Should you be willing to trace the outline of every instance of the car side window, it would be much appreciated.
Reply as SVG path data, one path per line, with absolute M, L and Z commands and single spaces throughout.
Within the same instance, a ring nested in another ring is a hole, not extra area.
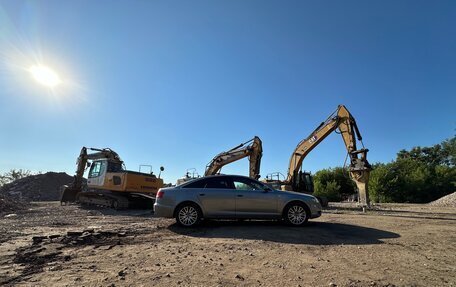
M 229 181 L 225 178 L 220 178 L 216 177 L 218 178 L 210 178 L 199 180 L 188 184 L 183 188 L 198 188 L 217 189 L 230 189 Z
M 207 180 L 203 179 L 201 180 L 197 180 L 184 186 L 184 188 L 204 188 L 206 186 L 207 182 Z
M 204 188 L 215 189 L 229 189 L 229 184 L 227 180 L 223 178 L 210 178 L 212 179 L 208 179 L 206 184 Z
M 253 181 L 247 180 L 249 179 L 239 178 L 235 178 L 237 179 L 233 179 L 233 182 L 236 190 L 263 190 L 264 188 L 264 187 L 257 183 Z

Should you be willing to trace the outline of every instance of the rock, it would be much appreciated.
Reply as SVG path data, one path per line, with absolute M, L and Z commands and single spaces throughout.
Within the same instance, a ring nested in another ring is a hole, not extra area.
M 81 236 L 83 233 L 84 232 L 76 231 L 68 231 L 67 234 L 69 236 Z
M 56 265 L 58 266 L 53 266 L 49 268 L 49 271 L 58 271 L 63 270 L 63 267 L 60 265 Z
M 14 213 L 12 214 L 8 214 L 3 217 L 7 218 L 17 217 L 17 214 Z
M 45 239 L 47 239 L 47 236 L 33 236 L 32 238 L 33 244 L 37 244 L 40 243 Z
M 242 275 L 238 274 L 234 277 L 237 279 L 241 281 L 244 281 L 245 279 Z
M 118 276 L 124 277 L 126 274 L 127 273 L 123 270 L 122 270 L 118 272 Z
M 337 287 L 337 284 L 336 284 L 332 282 L 330 282 L 329 285 L 331 287 Z

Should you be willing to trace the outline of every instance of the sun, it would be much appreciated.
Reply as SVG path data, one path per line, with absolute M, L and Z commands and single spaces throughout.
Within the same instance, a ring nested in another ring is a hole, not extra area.
M 29 68 L 29 71 L 32 75 L 35 80 L 39 83 L 50 88 L 54 88 L 62 82 L 58 74 L 50 68 L 46 66 L 42 65 L 33 65 L 33 66 Z

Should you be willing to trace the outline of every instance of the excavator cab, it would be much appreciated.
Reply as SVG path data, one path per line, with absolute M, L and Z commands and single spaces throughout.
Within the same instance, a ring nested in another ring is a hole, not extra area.
M 296 190 L 300 192 L 312 194 L 314 190 L 313 178 L 310 172 L 300 171 L 299 170 L 297 178 L 296 176 L 296 182 L 292 185 L 294 185 Z

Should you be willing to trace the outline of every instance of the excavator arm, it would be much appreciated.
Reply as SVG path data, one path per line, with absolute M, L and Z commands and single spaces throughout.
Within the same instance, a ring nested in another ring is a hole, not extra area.
M 367 155 L 368 149 L 364 148 L 357 150 L 357 140 L 362 143 L 362 138 L 355 120 L 345 106 L 339 105 L 336 111 L 329 116 L 326 121 L 322 123 L 305 139 L 298 144 L 291 157 L 285 184 L 294 186 L 303 161 L 308 154 L 331 133 L 335 131 L 341 135 L 350 158 L 349 172 L 352 179 L 356 184 L 358 189 L 360 201 L 361 205 L 369 205 L 367 185 L 371 168 L 367 160 Z
M 206 167 L 205 176 L 217 174 L 223 166 L 246 157 L 249 157 L 249 175 L 251 178 L 258 179 L 260 176 L 260 166 L 262 154 L 262 143 L 259 137 L 255 136 L 254 138 L 231 149 L 229 151 L 223 152 L 214 157 L 211 161 Z

